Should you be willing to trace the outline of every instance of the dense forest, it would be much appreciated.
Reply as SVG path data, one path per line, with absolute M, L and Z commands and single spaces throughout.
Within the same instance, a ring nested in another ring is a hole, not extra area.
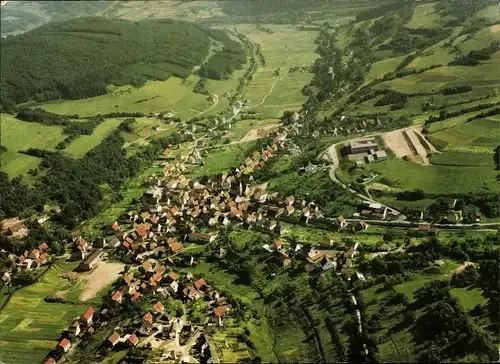
M 129 84 L 140 86 L 148 79 L 166 79 L 172 75 L 187 77 L 193 68 L 203 62 L 209 51 L 212 37 L 223 42 L 225 48 L 222 54 L 216 53 L 210 63 L 213 68 L 227 69 L 228 58 L 235 57 L 240 64 L 244 57 L 231 39 L 221 31 L 210 30 L 190 23 L 170 20 L 163 20 L 143 22 L 130 22 L 123 20 L 107 20 L 99 18 L 82 18 L 61 22 L 51 23 L 18 36 L 11 36 L 1 40 L 1 100 L 4 107 L 32 99 L 43 101 L 61 98 L 74 99 L 106 94 L 106 86 L 112 83 L 118 85 Z

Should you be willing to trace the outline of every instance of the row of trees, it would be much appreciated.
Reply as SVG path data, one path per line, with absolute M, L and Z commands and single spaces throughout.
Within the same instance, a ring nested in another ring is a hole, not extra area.
M 468 113 L 485 109 L 487 109 L 500 104 L 500 101 L 495 103 L 491 103 L 479 104 L 471 107 L 458 110 L 453 112 L 449 112 L 445 110 L 441 110 L 438 116 L 430 115 L 426 121 L 426 124 L 430 124 L 435 122 L 444 120 L 449 118 L 459 116 Z M 489 111 L 479 114 L 481 116 L 473 117 L 470 121 L 479 118 L 481 118 L 492 115 L 498 114 L 499 107 Z

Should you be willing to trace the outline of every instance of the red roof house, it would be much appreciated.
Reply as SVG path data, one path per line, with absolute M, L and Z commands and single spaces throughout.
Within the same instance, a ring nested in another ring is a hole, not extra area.
M 63 351 L 63 352 L 67 352 L 69 349 L 71 344 L 69 340 L 67 338 L 63 338 L 59 343 L 57 347 L 57 349 Z
M 92 323 L 93 315 L 95 312 L 95 310 L 91 305 L 84 313 L 81 317 L 82 320 L 89 325 Z

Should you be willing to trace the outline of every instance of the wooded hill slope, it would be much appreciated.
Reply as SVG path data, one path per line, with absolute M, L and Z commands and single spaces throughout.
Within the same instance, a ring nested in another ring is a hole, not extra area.
M 83 98 L 105 94 L 107 85 L 112 84 L 120 85 L 129 84 L 140 86 L 148 79 L 164 80 L 173 75 L 184 78 L 191 74 L 192 68 L 203 63 L 210 53 L 212 38 L 223 45 L 223 51 L 236 54 L 238 60 L 236 66 L 245 62 L 244 49 L 239 42 L 234 41 L 223 31 L 207 29 L 185 22 L 162 20 L 143 22 L 131 22 L 123 20 L 108 20 L 100 18 L 79 18 L 45 25 L 21 35 L 6 38 L 1 41 L 1 98 L 4 105 L 20 103 L 32 99 L 39 101 L 46 101 L 60 98 L 73 99 Z

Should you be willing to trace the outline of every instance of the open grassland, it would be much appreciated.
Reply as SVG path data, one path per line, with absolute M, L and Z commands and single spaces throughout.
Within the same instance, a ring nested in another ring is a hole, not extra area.
M 401 57 L 396 57 L 382 60 L 374 63 L 371 65 L 369 70 L 365 78 L 366 84 L 373 80 L 378 78 L 382 78 L 386 74 L 394 71 L 399 64 L 401 63 L 405 56 L 399 56 Z
M 375 89 L 390 89 L 404 93 L 433 92 L 439 92 L 442 88 L 463 85 L 469 85 L 474 88 L 487 87 L 493 87 L 497 85 L 499 80 L 498 71 L 498 66 L 493 58 L 489 60 L 484 61 L 479 65 L 474 67 L 460 66 L 448 66 L 432 69 L 420 74 L 416 74 L 380 83 L 374 86 Z
M 490 166 L 492 169 L 494 166 L 494 153 L 476 153 L 456 152 L 447 152 L 435 154 L 431 156 L 431 163 L 435 165 L 465 166 Z
M 492 5 L 490 6 L 485 8 L 481 10 L 475 14 L 474 18 L 479 19 L 483 19 L 491 23 L 500 22 L 500 12 L 498 8 L 498 5 Z
M 25 150 L 29 148 L 38 148 L 42 149 L 53 150 L 58 143 L 65 139 L 62 132 L 62 128 L 57 126 L 45 126 L 37 123 L 25 122 L 17 119 L 13 116 L 8 114 L 1 114 L 0 131 L 1 145 L 7 148 L 7 151 L 1 155 L 1 170 L 7 173 L 12 177 L 25 173 L 31 169 L 37 167 L 40 162 L 38 158 L 19 153 L 18 150 Z
M 58 292 L 65 291 L 67 300 L 79 296 L 81 292 L 81 286 L 73 284 L 59 276 L 59 272 L 52 266 L 40 279 L 37 283 L 22 289 L 15 293 L 7 305 L 0 314 L 0 360 L 6 363 L 12 364 L 39 363 L 49 351 L 54 348 L 61 333 L 71 322 L 73 318 L 83 313 L 89 304 L 46 303 L 44 298 Z M 73 269 L 76 264 L 60 264 L 59 269 L 62 273 L 66 269 Z
M 424 28 L 435 28 L 439 27 L 439 20 L 441 19 L 440 15 L 436 12 L 435 5 L 437 3 L 428 3 L 416 7 L 413 14 L 410 22 L 406 24 L 406 27 L 413 29 Z
M 434 65 L 446 65 L 456 57 L 456 54 L 453 53 L 451 49 L 445 49 L 441 47 L 437 47 L 425 52 L 424 55 L 417 57 L 408 65 L 407 69 L 420 69 L 428 67 Z
M 430 194 L 449 193 L 462 193 L 477 192 L 481 190 L 485 190 L 500 191 L 500 185 L 495 179 L 497 173 L 493 167 L 465 167 L 443 166 L 424 166 L 398 159 L 392 159 L 379 163 L 370 164 L 365 167 L 368 171 L 375 172 L 393 182 L 391 189 L 395 189 L 402 188 L 406 190 L 415 190 L 420 189 L 425 191 Z
M 500 120 L 496 120 L 489 116 L 488 118 L 476 120 L 440 131 L 432 132 L 434 130 L 440 130 L 439 125 L 435 129 L 433 123 L 429 129 L 431 133 L 429 136 L 430 140 L 437 145 L 440 149 L 448 151 L 486 153 L 492 153 L 495 148 L 500 144 Z M 442 124 L 440 121 L 434 124 Z
M 199 77 L 191 76 L 185 81 L 176 77 L 172 77 L 165 81 L 148 81 L 143 87 L 137 88 L 130 86 L 125 86 L 117 88 L 111 88 L 108 94 L 100 96 L 77 100 L 69 100 L 47 103 L 40 106 L 49 111 L 62 114 L 77 114 L 81 116 L 87 116 L 110 113 L 118 111 L 127 112 L 141 112 L 145 113 L 156 112 L 165 112 L 170 110 L 183 120 L 197 115 L 210 107 L 205 96 L 191 91 Z M 231 89 L 232 82 L 224 81 L 216 81 L 221 94 Z M 206 115 L 213 114 L 223 109 L 224 103 L 222 102 L 209 111 Z
M 318 32 L 310 31 L 303 31 L 287 26 L 266 24 L 265 27 L 270 29 L 274 33 L 270 34 L 258 29 L 253 25 L 237 25 L 237 30 L 247 36 L 254 42 L 260 44 L 265 61 L 265 66 L 259 66 L 243 97 L 249 100 L 253 110 L 262 113 L 264 117 L 279 117 L 284 110 L 298 109 L 308 99 L 300 91 L 304 85 L 308 84 L 312 77 L 311 73 L 299 71 L 285 73 L 292 66 L 310 66 L 316 58 L 314 41 Z M 279 69 L 279 76 L 274 72 Z
M 480 49 L 487 47 L 494 41 L 500 41 L 500 23 L 495 25 L 489 26 L 482 29 L 475 33 L 470 37 L 466 35 L 457 38 L 453 45 L 458 47 L 462 53 L 467 53 L 471 51 L 471 50 Z M 497 9 L 497 14 L 499 13 Z
M 252 152 L 255 144 L 251 142 L 246 143 L 234 144 L 208 150 L 208 155 L 204 157 L 202 166 L 196 168 L 188 174 L 193 177 L 198 177 L 206 175 L 215 175 L 219 173 L 227 172 L 232 168 L 238 167 Z
M 107 119 L 97 126 L 91 135 L 85 135 L 81 136 L 74 140 L 69 144 L 65 150 L 70 156 L 76 158 L 80 158 L 84 156 L 87 152 L 99 144 L 108 135 L 121 123 L 122 119 Z

